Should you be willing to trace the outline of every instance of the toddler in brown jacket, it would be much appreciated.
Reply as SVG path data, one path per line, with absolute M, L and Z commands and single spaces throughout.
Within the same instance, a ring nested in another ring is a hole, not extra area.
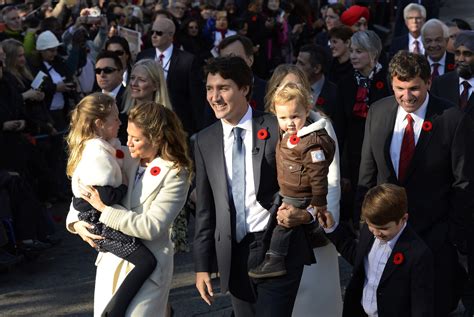
M 315 122 L 310 122 L 309 117 L 312 106 L 310 93 L 299 84 L 288 82 L 277 89 L 272 99 L 272 111 L 277 117 L 279 123 L 281 135 L 276 151 L 276 158 L 279 188 L 284 203 L 290 204 L 297 208 L 305 209 L 313 215 L 313 223 L 316 218 L 316 213 L 325 211 L 327 203 L 326 199 L 328 183 L 327 177 L 330 165 L 333 159 L 335 151 L 335 143 L 325 129 L 327 119 L 323 118 Z M 255 278 L 265 278 L 286 275 L 285 258 L 288 252 L 289 243 L 293 229 L 277 225 L 273 231 L 269 249 L 266 254 L 265 259 L 260 265 L 249 271 L 249 276 Z

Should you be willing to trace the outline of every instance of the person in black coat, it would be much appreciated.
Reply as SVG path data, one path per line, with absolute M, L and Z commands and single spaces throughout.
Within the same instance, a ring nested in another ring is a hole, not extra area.
M 327 74 L 329 80 L 336 84 L 339 84 L 340 80 L 348 75 L 353 73 L 354 69 L 350 61 L 350 52 L 349 50 L 351 42 L 350 40 L 353 34 L 352 29 L 346 26 L 342 25 L 333 28 L 329 31 L 330 45 L 331 53 L 333 58 Z
M 351 279 L 346 289 L 344 300 L 343 316 L 348 317 L 372 315 L 397 317 L 401 316 L 412 317 L 434 316 L 434 293 L 433 289 L 434 271 L 433 257 L 432 252 L 407 222 L 409 214 L 408 209 L 407 196 L 404 188 L 393 184 L 381 184 L 368 191 L 364 200 L 362 213 L 365 222 L 360 231 L 360 235 L 357 240 L 355 235 L 343 225 L 337 225 L 329 211 L 321 213 L 318 218 L 325 231 L 328 238 L 333 242 L 340 253 L 353 267 Z
M 426 10 L 424 6 L 414 3 L 409 3 L 403 10 L 403 18 L 405 22 L 406 27 L 408 28 L 408 32 L 404 32 L 398 35 L 393 38 L 389 53 L 389 56 L 392 57 L 400 50 L 408 50 L 409 52 L 413 52 L 421 54 L 425 53 L 422 41 L 421 34 L 421 29 L 423 25 L 426 20 Z
M 342 79 L 338 86 L 338 107 L 344 115 L 335 117 L 335 125 L 341 152 L 341 177 L 342 195 L 341 216 L 343 220 L 349 220 L 355 216 L 354 221 L 358 223 L 358 215 L 352 215 L 353 209 L 353 196 L 357 182 L 366 119 L 369 107 L 376 101 L 391 94 L 386 76 L 386 71 L 378 61 L 382 46 L 379 38 L 372 30 L 355 32 L 351 39 L 351 62 L 355 71 Z
M 359 179 L 356 197 L 356 207 L 358 211 L 366 191 L 378 184 L 387 183 L 399 184 L 406 189 L 408 198 L 409 223 L 433 252 L 435 267 L 435 316 L 446 316 L 456 308 L 465 278 L 465 273 L 459 264 L 455 245 L 465 240 L 473 203 L 472 178 L 474 174 L 472 165 L 473 153 L 472 141 L 473 135 L 472 121 L 453 105 L 428 93 L 428 89 L 431 82 L 429 65 L 422 55 L 405 52 L 399 52 L 391 61 L 389 71 L 395 96 L 380 100 L 371 106 L 367 119 L 363 144 Z

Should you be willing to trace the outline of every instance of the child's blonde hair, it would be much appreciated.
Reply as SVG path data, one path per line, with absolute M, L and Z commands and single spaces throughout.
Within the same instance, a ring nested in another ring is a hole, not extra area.
M 99 119 L 105 121 L 107 117 L 111 112 L 115 104 L 115 99 L 102 93 L 94 93 L 83 98 L 71 113 L 70 129 L 66 139 L 68 147 L 68 159 L 66 173 L 70 178 L 81 159 L 84 146 L 86 141 L 97 137 L 94 124 L 95 120 Z
M 285 82 L 277 88 L 272 98 L 270 106 L 270 111 L 275 114 L 275 104 L 285 104 L 291 101 L 295 100 L 297 104 L 302 104 L 308 111 L 311 107 L 311 103 L 312 97 L 308 90 L 304 88 L 304 86 L 300 84 L 292 82 Z

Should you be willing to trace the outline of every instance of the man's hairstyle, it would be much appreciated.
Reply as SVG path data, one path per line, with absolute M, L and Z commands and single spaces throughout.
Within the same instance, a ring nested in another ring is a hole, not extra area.
M 449 29 L 447 25 L 443 22 L 437 19 L 431 19 L 426 22 L 423 25 L 421 29 L 421 34 L 423 38 L 425 36 L 428 29 L 431 28 L 435 27 L 437 26 L 441 28 L 443 33 L 443 37 L 446 39 L 449 38 Z
M 455 23 L 457 27 L 461 30 L 472 30 L 471 26 L 464 20 L 458 18 L 454 18 L 450 21 L 454 23 Z
M 349 27 L 345 25 L 341 25 L 339 26 L 333 27 L 332 29 L 328 31 L 329 36 L 330 40 L 332 38 L 340 39 L 345 42 L 348 40 L 350 40 L 353 34 L 353 30 Z
M 226 48 L 226 47 L 235 42 L 240 42 L 242 45 L 244 49 L 246 56 L 249 57 L 253 56 L 253 45 L 252 41 L 248 38 L 244 36 L 238 35 L 233 35 L 223 39 L 220 43 L 218 47 L 219 51 Z
M 372 188 L 366 193 L 362 206 L 362 216 L 364 220 L 368 221 L 372 224 L 379 226 L 385 225 L 392 221 L 399 222 L 407 211 L 408 205 L 406 192 L 404 188 L 396 185 L 386 183 L 388 184 L 382 184 Z
M 418 11 L 425 20 L 427 15 L 426 13 L 426 10 L 424 6 L 419 4 L 414 3 L 410 3 L 404 8 L 403 13 L 404 20 L 407 20 L 409 12 L 414 11 Z
M 227 56 L 225 57 L 218 57 L 211 59 L 208 63 L 204 68 L 205 75 L 206 79 L 209 74 L 215 75 L 219 74 L 222 78 L 231 80 L 235 82 L 239 89 L 247 86 L 249 87 L 249 91 L 247 95 L 247 100 L 249 100 L 252 93 L 252 86 L 253 76 L 251 68 L 247 64 L 241 57 L 231 56 Z
M 120 70 L 124 69 L 121 61 L 119 57 L 115 52 L 109 51 L 102 51 L 97 55 L 96 60 L 96 64 L 99 60 L 103 59 L 108 58 L 113 60 L 116 68 Z
M 12 11 L 16 10 L 17 11 L 18 11 L 18 7 L 15 5 L 7 5 L 9 6 L 5 6 L 1 11 L 1 15 L 4 22 L 5 22 L 5 16 Z
M 328 57 L 327 57 L 325 49 L 321 46 L 314 44 L 305 44 L 307 45 L 303 45 L 300 49 L 300 53 L 309 53 L 310 56 L 309 61 L 312 67 L 314 67 L 318 65 L 321 65 L 322 69 L 323 74 L 324 73 L 327 67 L 328 61 Z
M 388 71 L 391 79 L 396 78 L 402 81 L 409 81 L 419 76 L 425 83 L 429 81 L 431 77 L 431 69 L 426 57 L 420 54 L 411 53 L 406 51 L 399 51 L 392 59 L 389 64 L 389 68 Z

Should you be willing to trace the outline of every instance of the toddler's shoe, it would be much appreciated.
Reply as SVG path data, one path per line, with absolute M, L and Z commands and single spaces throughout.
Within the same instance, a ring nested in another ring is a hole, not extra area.
M 255 268 L 250 270 L 248 273 L 249 276 L 256 279 L 263 278 L 268 278 L 282 276 L 287 274 L 285 263 L 285 257 L 283 256 L 271 254 L 267 253 L 265 256 L 265 260 L 259 265 Z

